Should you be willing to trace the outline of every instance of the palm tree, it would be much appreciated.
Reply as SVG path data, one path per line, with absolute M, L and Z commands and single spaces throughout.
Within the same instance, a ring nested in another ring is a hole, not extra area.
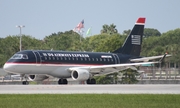
M 108 33 L 109 31 L 109 26 L 106 24 L 102 26 L 104 28 L 101 30 L 101 34 L 104 33 Z
M 118 33 L 118 30 L 116 29 L 116 25 L 112 24 L 110 24 L 110 26 L 106 24 L 102 26 L 103 29 L 101 31 L 101 35 L 102 33 L 111 34 L 109 35 L 113 34 Z
M 119 33 L 118 32 L 116 28 L 116 25 L 112 24 L 110 24 L 109 29 L 109 34 Z

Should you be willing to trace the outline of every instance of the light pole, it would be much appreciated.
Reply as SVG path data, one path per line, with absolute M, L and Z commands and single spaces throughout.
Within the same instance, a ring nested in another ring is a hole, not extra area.
M 21 32 L 21 28 L 26 27 L 23 25 L 19 25 L 15 27 L 20 28 L 20 46 L 19 47 L 21 52 L 22 45 L 21 42 L 22 35 Z

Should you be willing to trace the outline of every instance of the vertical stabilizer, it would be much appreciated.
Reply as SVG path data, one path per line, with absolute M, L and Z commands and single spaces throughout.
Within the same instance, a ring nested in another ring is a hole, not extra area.
M 119 53 L 126 54 L 130 55 L 139 56 L 141 51 L 141 47 L 143 35 L 145 20 L 145 18 L 141 17 L 136 21 L 136 22 L 132 30 L 126 39 L 122 47 L 114 51 L 113 53 Z

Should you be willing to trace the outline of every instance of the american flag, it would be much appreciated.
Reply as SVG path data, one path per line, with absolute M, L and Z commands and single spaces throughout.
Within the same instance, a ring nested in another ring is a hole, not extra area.
M 141 44 L 141 36 L 139 35 L 131 35 L 131 38 L 132 44 L 139 45 Z
M 74 31 L 80 31 L 82 27 L 83 29 L 84 27 L 84 20 L 82 20 L 74 29 Z

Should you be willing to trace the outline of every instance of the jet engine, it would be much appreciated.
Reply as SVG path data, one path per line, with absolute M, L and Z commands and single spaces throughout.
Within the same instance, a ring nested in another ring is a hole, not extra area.
M 42 81 L 50 77 L 47 76 L 45 75 L 36 74 L 38 75 L 29 75 L 29 79 L 33 81 Z
M 90 76 L 90 73 L 86 70 L 79 69 L 77 70 L 73 70 L 71 74 L 72 79 L 82 81 L 88 80 Z

